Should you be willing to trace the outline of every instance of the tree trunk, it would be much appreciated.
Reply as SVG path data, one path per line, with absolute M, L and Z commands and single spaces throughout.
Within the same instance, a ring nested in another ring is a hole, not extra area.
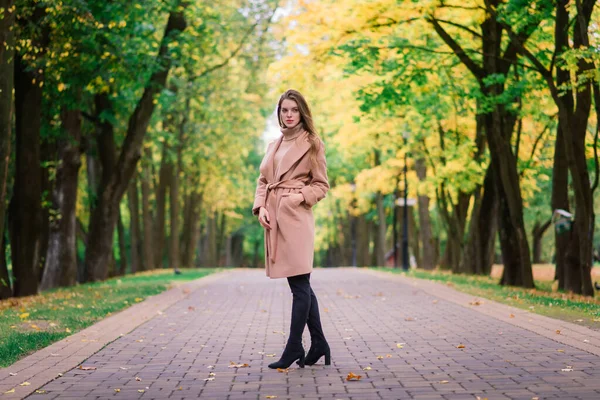
M 125 275 L 127 267 L 127 257 L 125 235 L 125 230 L 120 209 L 118 213 L 117 229 L 118 233 L 119 251 L 119 267 L 116 274 L 121 276 Z
M 204 266 L 211 267 L 217 267 L 217 223 L 216 219 L 218 214 L 214 211 L 209 213 L 207 217 L 206 232 L 206 237 L 204 249 Z
M 6 229 L 2 229 L 2 232 L 0 236 L 0 300 L 6 299 L 13 296 L 10 280 L 7 263 L 6 252 L 6 234 L 5 236 Z
M 81 114 L 79 110 L 63 110 L 61 117 L 66 136 L 58 140 L 58 159 L 55 182 L 52 192 L 52 209 L 47 253 L 41 287 L 41 291 L 61 286 L 71 286 L 75 284 L 77 279 L 76 232 L 76 212 L 79 169 L 81 165 L 80 143 L 81 135 Z
M 43 81 L 43 76 L 34 71 L 30 71 L 18 53 L 15 57 L 15 106 L 16 128 L 16 146 L 15 179 L 11 210 L 11 250 L 13 273 L 15 278 L 14 291 L 14 296 L 24 296 L 36 294 L 38 289 L 40 266 L 40 230 L 42 226 L 41 182 L 40 133 L 42 109 L 42 89 L 39 84 Z M 34 17 L 34 21 L 39 19 Z
M 166 215 L 166 195 L 173 169 L 172 163 L 168 160 L 169 146 L 167 141 L 163 142 L 163 147 L 159 177 L 159 183 L 156 192 L 156 209 L 154 246 L 157 257 L 156 261 L 155 268 L 162 268 L 162 262 L 164 254 L 165 244 L 167 239 L 165 227 Z
M 139 202 L 137 184 L 137 180 L 134 176 L 129 186 L 128 195 L 128 199 L 130 215 L 130 235 L 131 269 L 131 273 L 135 273 L 141 270 L 140 264 L 142 259 L 140 245 L 140 237 L 141 231 L 139 217 Z
M 369 266 L 369 235 L 370 232 L 369 228 L 369 224 L 364 214 L 362 214 L 356 217 L 355 216 L 356 222 L 356 265 L 360 267 Z
M 170 226 L 171 230 L 169 240 L 169 268 L 178 268 L 181 262 L 180 258 L 179 239 L 180 232 L 179 225 L 180 210 L 179 203 L 179 172 L 177 167 L 171 168 L 172 174 L 170 181 Z M 178 157 L 182 153 L 178 150 Z
M 244 235 L 240 232 L 236 232 L 231 235 L 231 262 L 229 265 L 236 267 L 242 267 L 243 261 L 243 251 Z
M 186 207 L 187 211 L 185 215 L 184 226 L 184 233 L 183 237 L 184 243 L 184 250 L 182 260 L 183 267 L 194 267 L 194 261 L 200 230 L 198 226 L 202 196 L 200 193 L 194 191 L 188 198 Z
M 166 57 L 172 32 L 182 32 L 186 27 L 186 22 L 183 15 L 183 9 L 188 3 L 179 3 L 174 5 L 177 10 L 170 13 L 157 58 L 162 68 L 153 73 L 143 94 L 129 120 L 126 138 L 114 172 L 106 183 L 102 186 L 99 197 L 98 206 L 91 217 L 90 228 L 90 235 L 94 240 L 86 250 L 86 281 L 95 281 L 105 279 L 107 274 L 106 268 L 112 245 L 112 233 L 116 224 L 118 205 L 135 171 L 136 165 L 140 157 L 143 140 L 155 106 L 154 101 L 155 97 L 164 87 L 172 59 Z
M 14 57 L 14 36 L 13 32 L 15 19 L 14 0 L 0 0 L 0 22 L 0 232 L 1 252 L 3 256 L 0 262 L 0 299 L 12 296 L 12 291 L 9 284 L 7 267 L 5 255 L 5 231 L 6 201 L 9 167 L 10 163 L 13 113 Z
M 521 196 L 519 177 L 516 158 L 512 151 L 510 140 L 514 127 L 515 117 L 509 113 L 503 104 L 494 104 L 493 109 L 484 114 L 485 131 L 490 152 L 500 207 L 500 237 L 504 266 L 501 284 L 519 286 L 530 288 L 534 287 L 530 253 L 523 218 L 523 204 Z M 501 46 L 502 27 L 496 16 L 488 14 L 487 19 L 482 23 L 483 43 L 483 64 L 484 76 L 492 76 L 509 72 L 504 65 L 508 62 L 502 59 Z M 481 89 L 485 96 L 495 99 L 503 95 L 504 88 L 502 83 L 487 85 L 482 81 Z
M 143 262 L 141 266 L 141 270 L 149 270 L 153 268 L 155 264 L 154 259 L 154 233 L 152 221 L 152 216 L 150 206 L 150 199 L 149 199 L 151 190 L 150 188 L 151 176 L 150 167 L 148 164 L 150 161 L 150 157 L 143 163 L 141 184 L 142 204 L 143 243 Z
M 497 232 L 498 214 L 498 205 L 495 192 L 495 186 L 491 164 L 487 169 L 482 188 L 478 187 L 475 191 L 474 196 L 474 205 L 471 214 L 469 232 L 463 260 L 465 273 L 481 275 L 489 275 L 493 264 L 493 259 L 495 244 L 495 237 Z
M 536 264 L 542 263 L 541 257 L 542 243 L 542 239 L 544 234 L 550 225 L 551 223 L 551 218 L 542 224 L 540 221 L 536 221 L 532 230 L 533 252 L 533 263 Z
M 375 253 L 376 259 L 376 266 L 385 266 L 385 249 L 386 229 L 387 231 L 386 222 L 386 215 L 384 205 L 383 203 L 384 197 L 380 192 L 377 192 L 376 197 L 377 220 L 376 231 L 376 236 L 373 238 L 376 244 L 375 248 L 377 249 Z
M 435 251 L 431 225 L 431 219 L 429 209 L 430 198 L 426 195 L 418 194 L 418 205 L 419 223 L 420 227 L 419 232 L 422 252 L 421 253 L 421 262 L 418 266 L 426 270 L 431 270 L 435 268 Z M 426 167 L 425 160 L 421 158 L 415 159 L 415 169 L 420 183 L 426 179 Z

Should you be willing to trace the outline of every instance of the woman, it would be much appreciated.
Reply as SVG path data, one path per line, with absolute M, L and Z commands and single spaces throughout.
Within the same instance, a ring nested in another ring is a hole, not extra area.
M 299 366 L 312 365 L 325 355 L 325 365 L 330 365 L 330 350 L 322 330 L 317 299 L 310 285 L 310 274 L 312 270 L 314 246 L 314 220 L 311 207 L 324 198 L 329 188 L 324 147 L 315 130 L 310 110 L 303 96 L 295 90 L 288 90 L 280 98 L 277 109 L 282 136 L 270 144 L 262 161 L 252 210 L 265 230 L 266 275 L 272 278 L 287 278 L 293 296 L 290 331 L 286 346 L 279 361 L 270 364 L 269 368 L 288 368 L 296 359 Z M 305 357 L 301 334 L 307 324 L 311 338 L 311 347 Z

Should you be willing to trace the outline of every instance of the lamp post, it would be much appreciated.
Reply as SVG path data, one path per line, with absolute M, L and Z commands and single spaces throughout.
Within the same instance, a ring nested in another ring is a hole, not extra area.
M 403 229 L 402 246 L 403 266 L 403 270 L 407 271 L 409 268 L 408 241 L 408 197 L 407 168 L 407 157 L 408 149 L 407 151 L 408 139 L 408 130 L 406 129 L 403 134 L 405 147 L 404 162 L 404 194 L 403 217 Z

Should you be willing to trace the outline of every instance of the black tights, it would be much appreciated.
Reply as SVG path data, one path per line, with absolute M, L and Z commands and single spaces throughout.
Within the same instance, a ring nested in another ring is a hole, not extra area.
M 288 277 L 288 283 L 293 295 L 291 322 L 288 344 L 295 345 L 301 345 L 304 326 L 307 325 L 309 330 L 312 342 L 325 340 L 321 324 L 317 298 L 310 285 L 310 273 L 306 274 Z

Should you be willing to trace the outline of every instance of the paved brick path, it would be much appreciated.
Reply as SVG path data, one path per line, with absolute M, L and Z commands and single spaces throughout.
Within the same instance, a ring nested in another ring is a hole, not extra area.
M 268 280 L 262 270 L 240 270 L 206 284 L 128 334 L 111 343 L 82 364 L 98 368 L 90 371 L 74 369 L 39 389 L 46 393 L 30 395 L 29 399 L 193 399 L 322 399 L 478 399 L 600 399 L 600 356 L 552 339 L 479 311 L 474 307 L 432 295 L 425 290 L 393 278 L 349 268 L 345 269 L 318 269 L 313 273 L 312 284 L 319 299 L 324 329 L 332 350 L 332 366 L 319 365 L 302 369 L 294 367 L 285 373 L 269 370 L 266 366 L 279 356 L 284 345 L 290 320 L 291 296 L 285 280 Z M 359 381 L 345 381 L 350 372 L 363 376 Z M 229 368 L 230 362 L 250 364 L 242 368 Z M 309 346 L 309 336 L 305 331 L 305 347 Z

